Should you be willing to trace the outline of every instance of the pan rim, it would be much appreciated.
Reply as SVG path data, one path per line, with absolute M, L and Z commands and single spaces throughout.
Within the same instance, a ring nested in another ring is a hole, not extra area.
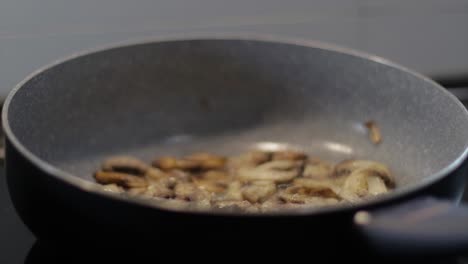
M 434 81 L 415 71 L 376 55 L 337 45 L 320 41 L 297 38 L 283 37 L 265 34 L 252 34 L 248 33 L 242 34 L 220 33 L 191 33 L 189 34 L 173 34 L 157 37 L 152 37 L 103 45 L 97 48 L 76 52 L 45 65 L 28 75 L 11 90 L 4 103 L 1 118 L 5 136 L 18 152 L 31 162 L 34 166 L 46 174 L 83 191 L 96 194 L 106 198 L 146 207 L 156 210 L 161 210 L 184 213 L 208 215 L 269 217 L 274 216 L 297 216 L 304 215 L 309 216 L 347 210 L 359 210 L 401 198 L 425 188 L 442 179 L 458 168 L 468 156 L 468 143 L 462 153 L 447 166 L 435 173 L 426 177 L 416 185 L 399 187 L 390 193 L 377 198 L 355 204 L 342 204 L 334 206 L 315 208 L 309 208 L 297 210 L 284 210 L 273 212 L 254 214 L 235 213 L 212 211 L 184 210 L 166 208 L 155 202 L 149 202 L 143 199 L 134 197 L 128 197 L 103 191 L 99 184 L 82 179 L 56 167 L 43 160 L 30 151 L 20 142 L 11 129 L 8 118 L 9 107 L 16 93 L 29 81 L 47 70 L 74 59 L 105 51 L 114 50 L 127 47 L 166 42 L 193 41 L 193 40 L 206 41 L 226 40 L 239 41 L 251 41 L 303 46 L 352 56 L 378 63 L 410 74 L 430 84 L 440 91 L 462 109 L 468 123 L 468 111 L 465 107 L 456 97 Z

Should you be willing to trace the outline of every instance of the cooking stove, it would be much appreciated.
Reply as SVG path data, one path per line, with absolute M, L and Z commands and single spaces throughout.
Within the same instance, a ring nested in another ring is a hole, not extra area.
M 70 261 L 82 262 L 87 259 L 91 259 L 91 257 L 86 255 L 87 250 L 84 250 L 85 247 L 74 249 L 69 252 L 61 247 L 53 246 L 52 244 L 37 240 L 21 221 L 15 211 L 8 194 L 5 177 L 5 173 L 2 168 L 0 171 L 0 263 L 26 263 L 30 264 L 41 263 L 70 263 Z M 398 260 L 398 263 L 423 263 L 427 264 L 434 263 L 455 263 L 459 264 L 468 263 L 468 248 L 465 253 L 460 253 L 460 255 L 446 256 L 437 258 L 425 259 L 414 258 Z M 468 107 L 468 85 L 466 88 L 462 87 L 454 88 L 451 87 L 451 91 Z M 104 254 L 103 258 L 109 260 L 108 253 L 104 252 L 93 251 L 92 254 Z M 468 202 L 468 191 L 466 191 L 462 202 Z M 71 244 L 70 241 L 60 241 L 60 245 L 64 245 Z

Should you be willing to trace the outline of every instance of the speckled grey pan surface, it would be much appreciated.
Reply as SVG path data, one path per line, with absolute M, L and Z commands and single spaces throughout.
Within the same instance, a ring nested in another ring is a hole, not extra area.
M 207 226 L 232 235 L 267 232 L 273 228 L 286 236 L 307 232 L 319 236 L 323 232 L 311 223 L 329 223 L 338 228 L 334 231 L 351 233 L 352 217 L 356 210 L 385 205 L 422 192 L 455 198 L 466 171 L 461 169 L 468 150 L 468 112 L 457 99 L 435 83 L 422 76 L 377 57 L 313 42 L 257 38 L 213 38 L 157 41 L 121 46 L 76 56 L 38 71 L 17 86 L 7 99 L 2 116 L 6 137 L 6 164 L 9 188 L 15 206 L 23 220 L 37 236 L 81 236 L 93 230 L 102 234 L 103 230 L 119 230 L 117 240 L 123 237 L 153 240 L 154 234 L 164 232 L 158 225 L 173 226 L 185 234 L 200 232 Z M 373 159 L 388 164 L 396 176 L 398 188 L 391 194 L 370 202 L 336 208 L 314 209 L 287 216 L 288 230 L 284 229 L 284 219 L 275 215 L 252 216 L 247 215 L 201 214 L 160 210 L 138 201 L 129 202 L 101 192 L 90 176 L 104 156 L 119 154 L 132 154 L 147 160 L 162 154 L 182 154 L 195 151 L 208 151 L 223 154 L 232 154 L 251 148 L 273 149 L 291 146 L 333 161 L 349 158 Z M 382 130 L 383 142 L 378 147 L 369 141 L 363 122 L 374 119 Z M 405 230 L 392 241 L 409 241 Z M 76 229 L 60 229 L 62 221 L 70 222 Z M 468 227 L 462 229 L 461 241 L 468 241 Z M 376 236 L 389 237 L 377 227 Z M 111 238 L 117 234 L 109 232 L 101 236 Z M 444 226 L 435 220 L 433 226 Z M 457 218 L 465 223 L 465 217 Z
M 303 149 L 311 154 L 334 160 L 349 158 L 368 158 L 387 163 L 395 173 L 400 186 L 411 185 L 442 170 L 463 154 L 468 145 L 468 120 L 466 110 L 452 97 L 433 83 L 399 69 L 360 57 L 324 49 L 291 44 L 246 40 L 191 40 L 143 44 L 113 49 L 80 57 L 51 68 L 32 78 L 19 89 L 9 103 L 8 118 L 12 131 L 23 145 L 39 158 L 77 176 L 91 180 L 92 171 L 103 156 L 126 152 L 149 160 L 159 154 L 179 154 L 196 150 L 231 153 L 258 146 L 259 141 L 286 144 Z M 374 119 L 383 131 L 383 143 L 375 147 L 367 138 L 363 122 Z M 260 147 L 276 147 L 271 144 L 260 144 Z

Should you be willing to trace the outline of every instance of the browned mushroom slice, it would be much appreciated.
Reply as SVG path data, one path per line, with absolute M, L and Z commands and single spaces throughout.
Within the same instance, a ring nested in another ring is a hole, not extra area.
M 179 199 L 187 201 L 198 201 L 211 198 L 210 197 L 210 195 L 205 191 L 201 190 L 191 183 L 178 183 L 175 187 L 174 192 L 176 196 L 177 199 Z
M 187 201 L 191 201 L 195 200 L 196 187 L 192 184 L 188 183 L 178 183 L 175 187 L 174 192 L 176 196 L 176 198 Z
M 210 199 L 204 199 L 197 201 L 193 203 L 193 209 L 202 210 L 206 210 L 211 209 L 212 206 L 211 203 Z
M 307 204 L 303 203 L 283 203 L 285 202 L 276 203 L 264 202 L 260 207 L 260 211 L 266 213 L 272 212 L 276 212 L 290 210 L 296 210 L 310 208 L 311 206 Z
M 271 160 L 272 155 L 270 152 L 256 151 L 252 151 L 245 154 L 229 158 L 227 163 L 227 167 L 232 171 L 236 171 L 238 169 L 242 167 L 254 167 L 258 165 L 262 164 Z
M 193 160 L 185 159 L 180 159 L 176 161 L 176 169 L 184 170 L 187 171 L 196 170 L 200 169 L 201 165 L 201 162 Z
M 365 169 L 363 170 L 357 170 L 351 173 L 347 178 L 345 182 L 343 187 L 344 191 L 348 191 L 353 194 L 357 195 L 358 197 L 362 197 L 367 195 L 368 193 L 368 188 L 367 179 L 368 175 Z
M 223 168 L 226 162 L 226 158 L 219 156 L 207 153 L 197 153 L 186 157 L 187 160 L 194 161 L 198 163 L 198 167 L 201 169 L 206 170 L 210 170 L 219 169 Z
M 344 184 L 343 189 L 342 195 L 345 199 L 350 200 L 357 200 L 354 198 L 358 197 L 361 198 L 367 196 L 373 196 L 382 194 L 387 192 L 387 188 L 381 176 L 376 171 L 369 167 L 370 168 L 359 169 L 352 172 L 347 178 Z
M 320 180 L 305 178 L 299 178 L 294 180 L 292 187 L 304 187 L 299 189 L 301 193 L 314 196 L 319 196 L 333 198 L 339 198 L 338 194 L 341 189 L 330 181 L 324 180 Z
M 206 180 L 215 181 L 225 181 L 229 179 L 230 178 L 228 174 L 226 172 L 222 171 L 210 170 L 212 171 L 207 171 L 203 173 L 202 173 L 201 177 Z
M 189 201 L 177 199 L 164 199 L 154 198 L 153 200 L 158 202 L 158 206 L 164 207 L 168 209 L 175 210 L 206 210 L 211 208 L 211 203 L 208 199 L 197 201 Z
M 304 203 L 310 207 L 318 207 L 334 205 L 338 204 L 340 200 L 336 198 L 327 197 L 313 196 L 312 197 L 308 197 Z
M 179 159 L 172 157 L 162 157 L 153 161 L 152 165 L 162 170 L 167 171 L 174 170 L 176 169 L 188 171 L 200 169 L 202 166 L 202 162 L 200 161 L 189 159 Z
M 102 170 L 107 171 L 112 171 L 125 173 L 135 175 L 144 175 L 150 167 L 144 162 L 138 159 L 128 156 L 116 156 L 105 160 L 102 165 Z
M 368 128 L 369 132 L 369 138 L 373 144 L 378 144 L 382 142 L 382 138 L 380 130 L 375 121 L 369 121 L 365 123 L 365 126 Z
M 214 208 L 222 211 L 235 212 L 255 213 L 259 211 L 259 209 L 255 206 L 254 206 L 247 201 L 217 201 L 212 204 Z
M 178 182 L 190 182 L 192 177 L 191 178 L 191 173 L 189 172 L 177 169 L 173 170 L 172 170 L 168 173 L 170 177 L 174 180 Z
M 389 187 L 394 187 L 395 182 L 393 177 L 390 171 L 387 166 L 381 163 L 373 161 L 367 160 L 345 160 L 336 165 L 334 171 L 334 176 L 345 176 L 349 175 L 354 171 L 360 169 L 368 169 L 372 171 L 374 175 L 380 176 Z
M 327 162 L 321 160 L 316 158 L 310 158 L 306 163 L 304 167 L 303 174 L 302 174 L 304 178 L 319 179 L 325 179 L 329 178 L 333 171 L 333 166 Z
M 276 186 L 273 182 L 269 181 L 255 181 L 242 188 L 242 192 L 243 198 L 247 200 L 252 203 L 261 203 L 268 199 L 270 196 L 274 194 L 276 190 Z
M 285 203 L 283 202 L 279 199 L 278 194 L 281 191 L 277 191 L 262 203 L 260 207 L 261 210 L 268 210 L 272 208 L 278 207 L 280 205 Z
M 209 181 L 202 179 L 194 179 L 194 184 L 199 188 L 203 190 L 205 190 L 212 193 L 221 193 L 225 191 L 227 187 L 227 184 L 222 182 Z
M 304 153 L 298 151 L 286 150 L 287 151 L 282 151 L 274 152 L 272 156 L 272 159 L 275 160 L 285 160 L 296 161 L 305 160 L 307 157 L 308 156 Z
M 121 187 L 115 184 L 105 184 L 107 185 L 103 185 L 103 190 L 108 192 L 115 193 L 122 193 L 126 191 Z
M 331 184 L 327 182 L 311 179 L 299 178 L 294 181 L 293 185 L 282 191 L 278 194 L 278 198 L 284 203 L 311 203 L 316 200 L 312 198 L 329 198 L 337 200 L 341 199 L 340 198 L 339 194 L 339 189 Z
M 99 171 L 94 174 L 95 179 L 98 183 L 105 184 L 111 184 L 113 183 L 119 186 L 126 188 L 132 188 L 145 187 L 148 185 L 147 180 L 141 177 L 119 172 L 117 172 Z
M 166 171 L 178 168 L 177 165 L 177 159 L 173 157 L 160 157 L 162 158 L 155 159 L 152 163 L 153 166 L 165 171 Z
M 338 200 L 333 198 L 311 197 L 307 197 L 303 195 L 294 194 L 290 194 L 280 193 L 279 195 L 275 195 L 260 205 L 260 212 L 274 212 L 288 210 L 300 210 L 307 209 L 313 207 L 319 206 L 330 205 L 335 204 L 339 202 Z
M 169 175 L 163 171 L 157 168 L 154 168 L 152 167 L 148 169 L 145 174 L 146 177 L 151 180 L 160 180 L 160 179 L 168 177 Z
M 146 187 L 138 187 L 134 188 L 131 188 L 127 190 L 127 193 L 131 196 L 145 196 L 147 189 Z
M 284 190 L 278 193 L 278 197 L 279 201 L 283 204 L 288 203 L 294 203 L 301 204 L 305 203 L 307 197 L 306 195 L 294 193 L 289 190 Z
M 169 189 L 174 190 L 175 187 L 179 181 L 178 182 L 177 178 L 171 176 L 169 177 L 160 179 L 155 183 L 160 184 L 168 188 Z
M 246 167 L 240 168 L 237 172 L 237 177 L 239 180 L 248 182 L 251 181 L 272 181 L 276 183 L 282 183 L 290 181 L 297 177 L 299 173 L 301 163 L 296 161 L 282 160 L 275 161 L 271 161 L 260 165 L 256 167 Z
M 332 192 L 324 193 L 327 194 L 333 194 L 332 197 L 322 196 L 323 193 L 316 193 L 312 195 L 307 194 L 307 188 L 296 188 L 300 191 L 292 189 L 292 190 L 283 191 L 278 194 L 278 198 L 280 202 L 279 206 L 283 208 L 288 208 L 283 205 L 294 204 L 307 204 L 311 206 L 315 206 L 329 204 L 334 204 L 338 203 L 341 199 L 336 197 Z M 306 191 L 301 191 L 301 189 L 304 190 Z
M 386 186 L 385 182 L 380 177 L 376 176 L 370 176 L 367 178 L 368 190 L 369 194 L 372 195 L 378 195 L 383 194 L 388 192 L 388 188 Z
M 173 190 L 163 181 L 160 182 L 152 183 L 147 187 L 146 195 L 153 197 L 157 197 L 169 199 L 175 197 L 174 190 Z
M 299 178 L 294 181 L 292 186 L 286 189 L 286 192 L 295 193 L 308 196 L 316 196 L 328 198 L 332 198 L 339 199 L 340 188 L 332 184 L 331 182 L 327 181 L 311 179 L 303 178 Z
M 230 180 L 225 172 L 219 171 L 207 171 L 207 172 L 192 178 L 193 183 L 199 188 L 206 191 L 214 193 L 219 193 L 223 192 L 227 189 Z
M 220 196 L 218 200 L 223 200 L 228 201 L 226 200 L 233 201 L 239 201 L 243 200 L 242 192 L 241 187 L 242 189 L 242 184 L 238 181 L 234 181 L 229 184 L 227 189 L 224 194 Z

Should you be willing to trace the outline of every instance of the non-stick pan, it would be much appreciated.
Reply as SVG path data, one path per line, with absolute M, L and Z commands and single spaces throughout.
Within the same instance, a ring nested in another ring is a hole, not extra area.
M 456 205 L 464 185 L 468 150 L 468 112 L 456 98 L 431 80 L 381 58 L 346 49 L 313 42 L 262 37 L 216 37 L 165 39 L 129 44 L 76 55 L 39 70 L 20 83 L 11 93 L 4 104 L 2 120 L 6 136 L 6 166 L 9 190 L 18 213 L 30 229 L 41 239 L 58 240 L 72 237 L 76 241 L 126 245 L 164 239 L 164 237 L 228 239 L 281 238 L 311 238 L 308 243 L 320 241 L 322 246 L 359 241 L 358 245 L 374 246 L 388 252 L 405 249 L 442 251 L 468 246 L 468 208 Z M 350 158 L 373 159 L 388 164 L 397 178 L 397 189 L 390 194 L 362 203 L 306 210 L 255 215 L 171 210 L 136 198 L 131 199 L 104 192 L 93 182 L 92 173 L 105 156 L 120 154 L 131 154 L 146 160 L 162 154 L 179 155 L 199 150 L 231 155 L 251 148 L 272 149 L 286 146 L 299 148 L 309 153 L 334 161 Z M 383 143 L 376 145 L 370 143 L 363 122 L 374 119 L 383 133 Z

